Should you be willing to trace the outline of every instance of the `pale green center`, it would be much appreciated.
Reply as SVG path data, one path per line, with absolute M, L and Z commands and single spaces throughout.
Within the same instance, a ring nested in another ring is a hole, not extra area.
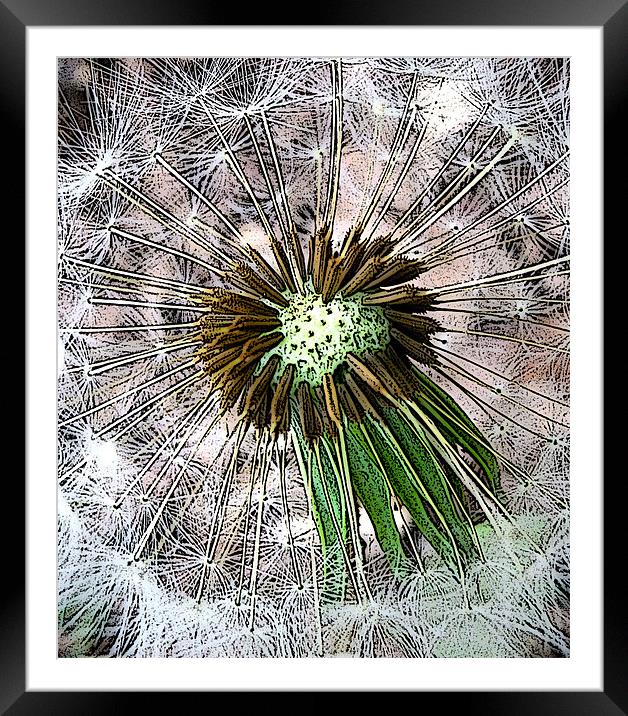
M 314 293 L 308 293 L 302 296 L 296 295 L 290 299 L 290 305 L 280 311 L 281 329 L 285 339 L 265 357 L 275 354 L 281 359 L 282 368 L 291 363 L 297 367 L 293 386 L 305 381 L 313 386 L 319 386 L 325 373 L 333 373 L 350 352 L 358 356 L 382 350 L 389 344 L 389 325 L 381 307 L 363 305 L 361 293 L 345 299 L 339 294 L 327 303 L 323 302 L 322 296 Z

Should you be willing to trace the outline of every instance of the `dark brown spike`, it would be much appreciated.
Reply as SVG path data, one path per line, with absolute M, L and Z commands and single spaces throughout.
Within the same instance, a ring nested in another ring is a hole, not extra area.
M 402 386 L 391 372 L 383 357 L 383 354 L 368 354 L 363 356 L 364 362 L 371 371 L 378 377 L 389 393 L 391 393 L 395 398 L 399 399 L 408 398 L 407 394 L 403 390 Z
M 210 333 L 214 330 L 219 330 L 223 327 L 233 331 L 240 330 L 249 330 L 254 333 L 266 332 L 282 326 L 281 321 L 277 318 L 266 316 L 237 315 L 221 314 L 209 314 L 204 320 L 204 330 Z
M 393 327 L 390 332 L 392 339 L 400 345 L 401 349 L 413 359 L 422 364 L 429 365 L 437 364 L 438 360 L 436 354 L 429 346 L 412 338 L 402 331 Z
M 365 360 L 374 373 L 383 378 L 386 385 L 395 396 L 400 399 L 410 399 L 422 387 L 405 360 L 398 353 L 393 346 L 389 345 L 383 352 L 370 356 L 365 356 Z
M 343 295 L 350 296 L 362 290 L 374 280 L 381 272 L 384 261 L 377 257 L 373 257 L 364 263 L 358 264 L 356 271 L 346 282 L 342 288 Z
M 377 398 L 367 386 L 361 388 L 351 374 L 345 375 L 345 382 L 350 396 L 354 401 L 357 407 L 358 411 L 362 411 L 362 416 L 367 415 L 379 424 L 384 422 L 377 409 Z
M 268 283 L 280 292 L 286 291 L 287 287 L 281 276 L 277 272 L 255 248 L 249 246 L 247 249 L 248 254 L 263 276 L 267 283 Z
M 341 259 L 333 256 L 330 259 L 323 281 L 322 297 L 325 303 L 329 302 L 338 292 L 342 278 L 342 264 Z
M 326 410 L 332 422 L 335 424 L 336 428 L 340 429 L 342 422 L 342 415 L 336 386 L 333 377 L 330 373 L 326 373 L 323 377 L 322 387 Z
M 386 278 L 385 271 L 389 269 L 392 261 L 400 262 L 400 259 L 392 259 L 387 256 L 394 242 L 390 236 L 383 236 L 360 243 L 354 243 L 343 259 L 340 287 L 344 295 L 350 295 L 364 289 L 372 284 L 378 286 L 382 275 Z
M 296 370 L 294 364 L 288 364 L 280 378 L 273 392 L 270 413 L 270 428 L 273 435 L 287 432 L 290 422 L 290 394 Z
M 240 417 L 246 418 L 244 411 L 246 397 L 255 381 L 258 376 L 255 375 L 255 370 L 257 370 L 257 366 L 242 389 L 239 395 L 239 400 L 237 403 L 237 412 Z
M 343 412 L 351 423 L 361 423 L 364 415 L 364 409 L 354 399 L 347 387 L 343 384 L 337 385 L 339 399 Z
M 392 393 L 373 371 L 366 365 L 364 361 L 358 358 L 353 353 L 347 353 L 346 360 L 353 372 L 375 393 L 382 396 L 394 404 L 395 399 Z
M 276 318 L 278 315 L 278 310 L 274 307 L 253 299 L 243 297 L 236 294 L 226 295 L 223 300 L 217 300 L 212 304 L 218 312 L 222 311 L 245 315 L 256 316 L 264 316 Z
M 314 290 L 320 293 L 323 285 L 323 277 L 325 274 L 325 268 L 327 261 L 327 253 L 328 239 L 319 235 L 314 241 L 314 254 L 312 278 L 312 283 L 314 286 Z
M 241 355 L 231 361 L 213 374 L 212 379 L 216 389 L 222 393 L 222 403 L 230 408 L 235 404 L 246 383 L 253 374 L 259 360 L 266 351 L 273 347 L 277 342 L 264 344 L 257 340 L 247 342 L 241 351 Z
M 329 412 L 327 402 L 325 398 L 325 392 L 321 383 L 314 389 L 316 401 L 320 409 L 320 414 L 324 433 L 334 439 L 338 438 L 338 427 L 335 421 Z
M 212 288 L 204 295 L 203 302 L 208 306 L 214 308 L 218 312 L 228 312 L 234 314 L 244 314 L 258 316 L 270 316 L 275 317 L 279 314 L 276 309 L 256 299 L 236 293 L 224 288 Z
M 320 416 L 313 400 L 309 384 L 305 382 L 301 382 L 298 386 L 296 392 L 296 396 L 298 407 L 299 419 L 302 431 L 305 438 L 308 442 L 319 440 L 322 435 L 322 425 Z
M 233 330 L 251 330 L 267 332 L 281 327 L 282 323 L 278 318 L 257 316 L 249 315 L 251 316 L 240 316 L 233 321 L 232 326 Z
M 247 329 L 233 330 L 230 326 L 214 327 L 211 326 L 203 331 L 204 348 L 210 351 L 216 349 L 222 350 L 235 345 L 241 345 L 258 333 Z
M 318 232 L 323 239 L 327 240 L 331 240 L 332 230 L 332 226 L 327 222 L 322 225 Z
M 409 398 L 415 394 L 422 387 L 411 367 L 405 358 L 396 349 L 393 345 L 389 345 L 382 355 L 382 359 L 388 370 L 402 389 L 405 396 Z
M 425 272 L 425 265 L 422 259 L 413 259 L 405 257 L 399 257 L 399 260 L 395 262 L 395 270 L 391 269 L 390 274 L 383 278 L 378 285 L 382 287 L 396 286 L 418 278 L 421 274 Z
M 256 428 L 260 431 L 268 427 L 270 418 L 269 414 L 270 392 L 266 391 L 262 396 L 258 407 L 252 419 L 252 421 Z
M 373 257 L 377 257 L 383 259 L 389 259 L 390 250 L 395 246 L 396 242 L 390 235 L 386 235 L 369 240 L 362 245 L 363 257 L 363 262 Z
M 348 250 L 344 254 L 342 258 L 341 272 L 342 272 L 340 283 L 341 289 L 346 296 L 356 292 L 360 289 L 355 287 L 351 284 L 356 280 L 356 276 L 361 275 L 359 280 L 367 281 L 377 274 L 383 264 L 380 254 L 385 253 L 383 248 L 389 248 L 385 238 L 380 237 L 366 242 L 353 242 Z M 362 273 L 367 264 L 372 268 L 367 270 L 367 279 L 363 278 L 364 274 Z
M 221 393 L 221 406 L 229 411 L 236 404 L 246 386 L 253 374 L 255 369 L 255 365 L 252 361 L 246 364 L 238 364 L 228 375 L 223 375 L 222 383 L 220 387 Z
M 304 281 L 306 277 L 305 268 L 305 257 L 300 239 L 296 231 L 291 231 L 289 237 L 289 241 L 299 274 L 301 281 Z
M 297 290 L 295 281 L 287 254 L 284 248 L 278 240 L 275 237 L 271 236 L 269 238 L 273 254 L 281 275 L 289 290 L 293 293 Z
M 254 377 L 253 381 L 242 398 L 240 411 L 248 420 L 252 420 L 257 414 L 262 404 L 264 396 L 270 391 L 273 378 L 280 360 L 278 356 L 272 355 L 262 369 L 258 376 Z
M 363 299 L 364 305 L 383 305 L 399 307 L 403 306 L 403 310 L 410 310 L 414 312 L 424 312 L 433 306 L 434 301 L 433 297 L 425 294 L 423 289 L 410 286 L 404 286 L 395 289 L 375 291 L 376 292 L 366 294 Z
M 412 334 L 419 337 L 427 336 L 440 330 L 440 325 L 436 320 L 430 317 L 417 315 L 391 309 L 385 308 L 384 311 L 386 318 L 397 327 L 406 329 Z
M 338 289 L 344 291 L 344 287 L 355 275 L 362 263 L 362 247 L 357 243 L 353 243 L 340 258 Z
M 325 304 L 329 301 L 332 295 L 331 292 L 331 287 L 334 277 L 334 272 L 337 271 L 337 257 L 331 256 L 323 274 L 322 279 L 321 293 Z
M 217 349 L 211 349 L 202 345 L 198 352 L 205 364 L 205 369 L 212 378 L 241 355 L 242 351 L 242 346 L 238 345 L 227 350 Z
M 261 298 L 264 298 L 278 305 L 285 307 L 289 305 L 288 301 L 280 292 L 267 282 L 245 263 L 236 263 L 234 270 L 228 273 L 228 280 L 233 284 L 248 292 L 252 290 Z
M 308 244 L 307 267 L 307 273 L 308 277 L 313 277 L 314 272 L 314 268 L 315 250 L 317 240 L 315 236 L 311 236 Z
M 320 230 L 314 238 L 313 244 L 312 277 L 314 289 L 321 294 L 324 277 L 327 271 L 329 261 L 331 257 L 331 240 L 329 235 Z
M 243 369 L 262 357 L 262 355 L 280 343 L 284 338 L 283 334 L 277 332 L 264 336 L 256 336 L 248 340 L 242 347 L 238 346 L 218 354 L 216 358 L 212 357 L 207 360 L 208 370 L 211 380 L 216 387 L 222 386 L 225 380 L 229 380 L 231 371 Z M 229 360 L 225 361 L 228 355 Z
M 343 262 L 345 261 L 348 254 L 355 247 L 359 244 L 364 229 L 360 225 L 356 225 L 346 233 L 339 251 L 339 255 Z
M 418 268 L 423 265 L 421 261 L 399 256 L 386 259 L 379 259 L 380 263 L 381 269 L 377 276 L 364 286 L 362 290 L 370 290 L 382 287 L 391 286 L 396 286 L 418 277 L 421 272 Z
M 280 331 L 275 331 L 272 333 L 261 335 L 249 340 L 245 345 L 243 351 L 243 361 L 245 358 L 245 354 L 250 353 L 255 356 L 259 357 L 279 344 L 284 339 L 284 335 Z
M 332 299 L 340 292 L 344 276 L 344 272 L 343 270 L 342 263 L 339 263 L 335 272 L 331 286 L 330 290 Z

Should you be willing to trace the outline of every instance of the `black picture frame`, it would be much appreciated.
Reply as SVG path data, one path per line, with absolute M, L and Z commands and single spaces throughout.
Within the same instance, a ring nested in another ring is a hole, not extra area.
M 593 26 L 603 28 L 604 66 L 604 223 L 607 236 L 624 210 L 626 178 L 617 181 L 626 153 L 624 135 L 627 104 L 626 41 L 628 37 L 628 6 L 625 0 L 526 0 L 525 4 L 502 0 L 388 0 L 378 5 L 371 0 L 336 0 L 331 4 L 310 5 L 297 17 L 263 3 L 246 10 L 246 25 L 378 25 Z M 109 0 L 99 3 L 82 0 L 0 0 L 0 87 L 4 169 L 0 173 L 6 215 L 17 219 L 17 230 L 5 233 L 5 266 L 16 266 L 24 262 L 24 217 L 19 207 L 24 206 L 25 168 L 25 71 L 26 29 L 32 26 L 120 25 L 242 25 L 242 8 L 231 4 L 218 5 L 210 0 Z M 614 485 L 604 492 L 604 654 L 602 691 L 546 692 L 423 692 L 420 697 L 420 709 L 430 708 L 429 702 L 446 708 L 490 714 L 582 715 L 611 716 L 628 713 L 628 622 L 622 570 L 612 566 L 622 562 L 626 519 Z M 15 470 L 5 470 L 2 493 L 5 519 L 11 518 L 13 526 L 4 523 L 4 537 L 11 547 L 2 551 L 2 560 L 10 560 L 2 578 L 0 622 L 0 712 L 16 716 L 24 714 L 96 714 L 123 713 L 146 709 L 155 694 L 102 692 L 37 692 L 25 690 L 25 553 L 20 549 L 25 517 L 19 506 L 24 502 L 24 486 Z M 21 419 L 12 419 L 5 445 L 24 444 Z M 16 374 L 20 341 L 13 338 L 7 376 Z M 165 708 L 176 697 L 164 693 L 156 694 Z M 613 283 L 607 277 L 604 264 L 604 299 Z M 623 481 L 623 470 L 609 476 L 609 483 Z M 609 426 L 603 445 L 611 444 L 614 436 Z M 19 271 L 6 271 L 7 280 L 20 278 Z M 18 307 L 22 287 L 13 292 Z M 18 326 L 20 316 L 12 315 L 10 324 Z M 10 408 L 12 416 L 19 407 L 19 399 Z M 185 694 L 186 699 L 206 694 Z M 616 236 L 625 240 L 624 231 Z

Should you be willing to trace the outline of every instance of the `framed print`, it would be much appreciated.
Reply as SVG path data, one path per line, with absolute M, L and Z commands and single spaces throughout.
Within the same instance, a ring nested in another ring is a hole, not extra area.
M 26 574 L 23 612 L 11 603 L 14 646 L 7 662 L 7 712 L 132 709 L 134 691 L 424 691 L 497 713 L 618 713 L 627 706 L 621 674 L 625 645 L 613 564 L 619 500 L 605 506 L 604 615 L 602 622 L 602 173 L 602 90 L 606 143 L 622 110 L 624 7 L 585 7 L 569 18 L 544 3 L 526 28 L 515 7 L 484 9 L 471 24 L 452 9 L 449 28 L 433 7 L 418 26 L 415 9 L 385 14 L 370 6 L 348 27 L 342 6 L 326 27 L 231 25 L 226 17 L 156 6 L 148 18 L 139 7 L 108 5 L 107 20 L 69 3 L 53 9 L 12 8 L 3 15 L 12 67 L 26 67 L 26 83 L 7 76 L 8 131 L 15 133 L 26 107 L 27 402 L 26 561 L 11 573 Z M 617 185 L 606 181 L 605 216 L 612 212 Z

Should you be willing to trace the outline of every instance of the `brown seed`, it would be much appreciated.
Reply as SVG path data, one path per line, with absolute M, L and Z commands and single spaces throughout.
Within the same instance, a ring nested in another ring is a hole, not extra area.
M 321 230 L 317 234 L 313 239 L 311 252 L 312 264 L 312 277 L 314 289 L 319 293 L 322 293 L 323 282 L 331 256 L 331 241 L 329 235 Z
M 407 397 L 401 385 L 388 368 L 388 366 L 383 359 L 383 353 L 374 355 L 370 354 L 363 357 L 365 363 L 368 367 L 380 380 L 385 387 L 392 395 L 398 399 Z
M 257 250 L 250 246 L 248 246 L 247 251 L 257 268 L 262 274 L 267 283 L 268 283 L 280 292 L 286 291 L 287 286 L 281 277 L 269 263 L 264 258 Z
M 390 251 L 396 243 L 389 234 L 386 236 L 380 236 L 367 242 L 363 246 L 363 262 L 373 257 L 377 257 L 388 260 Z
M 317 440 L 322 436 L 322 423 L 311 394 L 311 387 L 306 382 L 302 382 L 297 386 L 296 396 L 298 408 L 300 425 L 305 438 L 310 442 Z
M 435 353 L 429 346 L 422 342 L 415 340 L 402 331 L 393 327 L 390 332 L 391 338 L 399 344 L 403 350 L 412 358 L 418 362 L 427 365 L 431 365 L 437 363 L 437 357 Z
M 424 294 L 423 289 L 409 286 L 403 286 L 396 289 L 376 291 L 365 295 L 363 301 L 365 305 L 403 306 L 403 310 L 410 310 L 414 312 L 423 312 L 433 305 L 433 298 Z
M 279 269 L 280 274 L 286 284 L 288 289 L 292 292 L 296 292 L 296 284 L 288 258 L 285 250 L 279 241 L 274 236 L 270 236 L 269 239 L 274 257 Z
M 290 245 L 292 254 L 293 254 L 301 280 L 305 280 L 305 259 L 302 245 L 300 239 L 295 231 L 291 231 L 288 238 Z
M 362 422 L 364 414 L 364 410 L 352 396 L 346 385 L 340 384 L 338 388 L 339 401 L 343 411 L 351 423 Z
M 359 386 L 352 375 L 348 374 L 345 378 L 346 384 L 349 391 L 349 395 L 353 398 L 359 410 L 362 410 L 362 415 L 366 415 L 379 423 L 384 422 L 376 408 L 377 402 L 377 395 L 372 393 L 367 385 Z
M 269 420 L 269 412 L 270 394 L 267 390 L 262 396 L 258 407 L 252 419 L 255 426 L 259 431 L 264 430 L 268 428 Z
M 440 326 L 436 320 L 430 317 L 421 316 L 413 314 L 386 308 L 385 315 L 395 326 L 407 329 L 414 335 L 420 337 L 426 336 L 439 330 Z
M 204 298 L 204 303 L 214 309 L 218 313 L 245 314 L 260 316 L 277 316 L 277 310 L 273 307 L 263 303 L 256 299 L 229 290 L 224 288 L 215 288 L 208 291 Z
M 338 291 L 343 290 L 345 285 L 354 277 L 361 264 L 360 258 L 362 253 L 362 247 L 356 243 L 352 243 L 345 251 L 341 252 L 339 259 L 338 272 L 339 276 L 338 281 Z
M 273 378 L 279 363 L 279 356 L 271 356 L 263 368 L 258 376 L 254 378 L 252 383 L 243 396 L 242 403 L 241 413 L 251 420 L 256 416 L 262 404 L 264 398 L 271 388 Z
M 343 240 L 339 253 L 340 258 L 344 261 L 350 251 L 357 248 L 361 238 L 363 230 L 361 226 L 357 225 L 348 231 Z
M 273 393 L 271 404 L 271 412 L 270 428 L 272 434 L 283 433 L 288 430 L 290 418 L 289 411 L 289 402 L 290 394 L 295 372 L 295 366 L 292 364 L 288 364 L 283 372 Z
M 346 360 L 352 369 L 364 383 L 376 393 L 389 400 L 390 402 L 395 403 L 395 399 L 391 393 L 386 387 L 375 373 L 371 370 L 364 363 L 351 353 L 348 353 Z
M 420 384 L 406 358 L 397 351 L 393 345 L 389 345 L 382 355 L 382 359 L 390 373 L 401 387 L 405 396 L 409 398 L 415 394 L 420 388 Z
M 394 257 L 380 260 L 381 269 L 379 273 L 371 282 L 364 286 L 364 290 L 374 289 L 379 287 L 394 286 L 401 284 L 418 277 L 422 271 L 423 263 L 417 259 L 409 259 L 405 257 Z
M 203 339 L 205 343 L 204 347 L 209 350 L 220 349 L 225 349 L 237 345 L 242 345 L 248 340 L 259 333 L 246 329 L 242 329 L 234 330 L 230 327 L 225 327 L 207 329 L 203 334 Z
M 328 408 L 323 387 L 321 383 L 314 390 L 316 404 L 320 407 L 320 413 L 323 429 L 323 433 L 335 440 L 338 436 L 338 425 L 330 414 Z
M 276 289 L 246 264 L 240 262 L 235 265 L 234 270 L 228 273 L 228 280 L 233 284 L 250 293 L 252 290 L 259 298 L 264 298 L 276 304 L 284 307 L 290 304 L 288 300 Z
M 372 257 L 364 263 L 358 263 L 356 271 L 348 280 L 342 288 L 343 295 L 348 296 L 352 295 L 362 290 L 372 282 L 380 273 L 384 264 L 383 260 L 377 257 Z
M 228 376 L 223 376 L 222 386 L 220 386 L 221 394 L 221 406 L 226 409 L 230 409 L 235 405 L 242 393 L 243 389 L 254 373 L 255 367 L 253 363 L 239 364 L 232 370 Z
M 338 396 L 335 383 L 332 375 L 328 373 L 323 376 L 323 383 L 322 381 L 324 400 L 327 412 L 332 422 L 339 428 L 342 422 L 341 413 Z

